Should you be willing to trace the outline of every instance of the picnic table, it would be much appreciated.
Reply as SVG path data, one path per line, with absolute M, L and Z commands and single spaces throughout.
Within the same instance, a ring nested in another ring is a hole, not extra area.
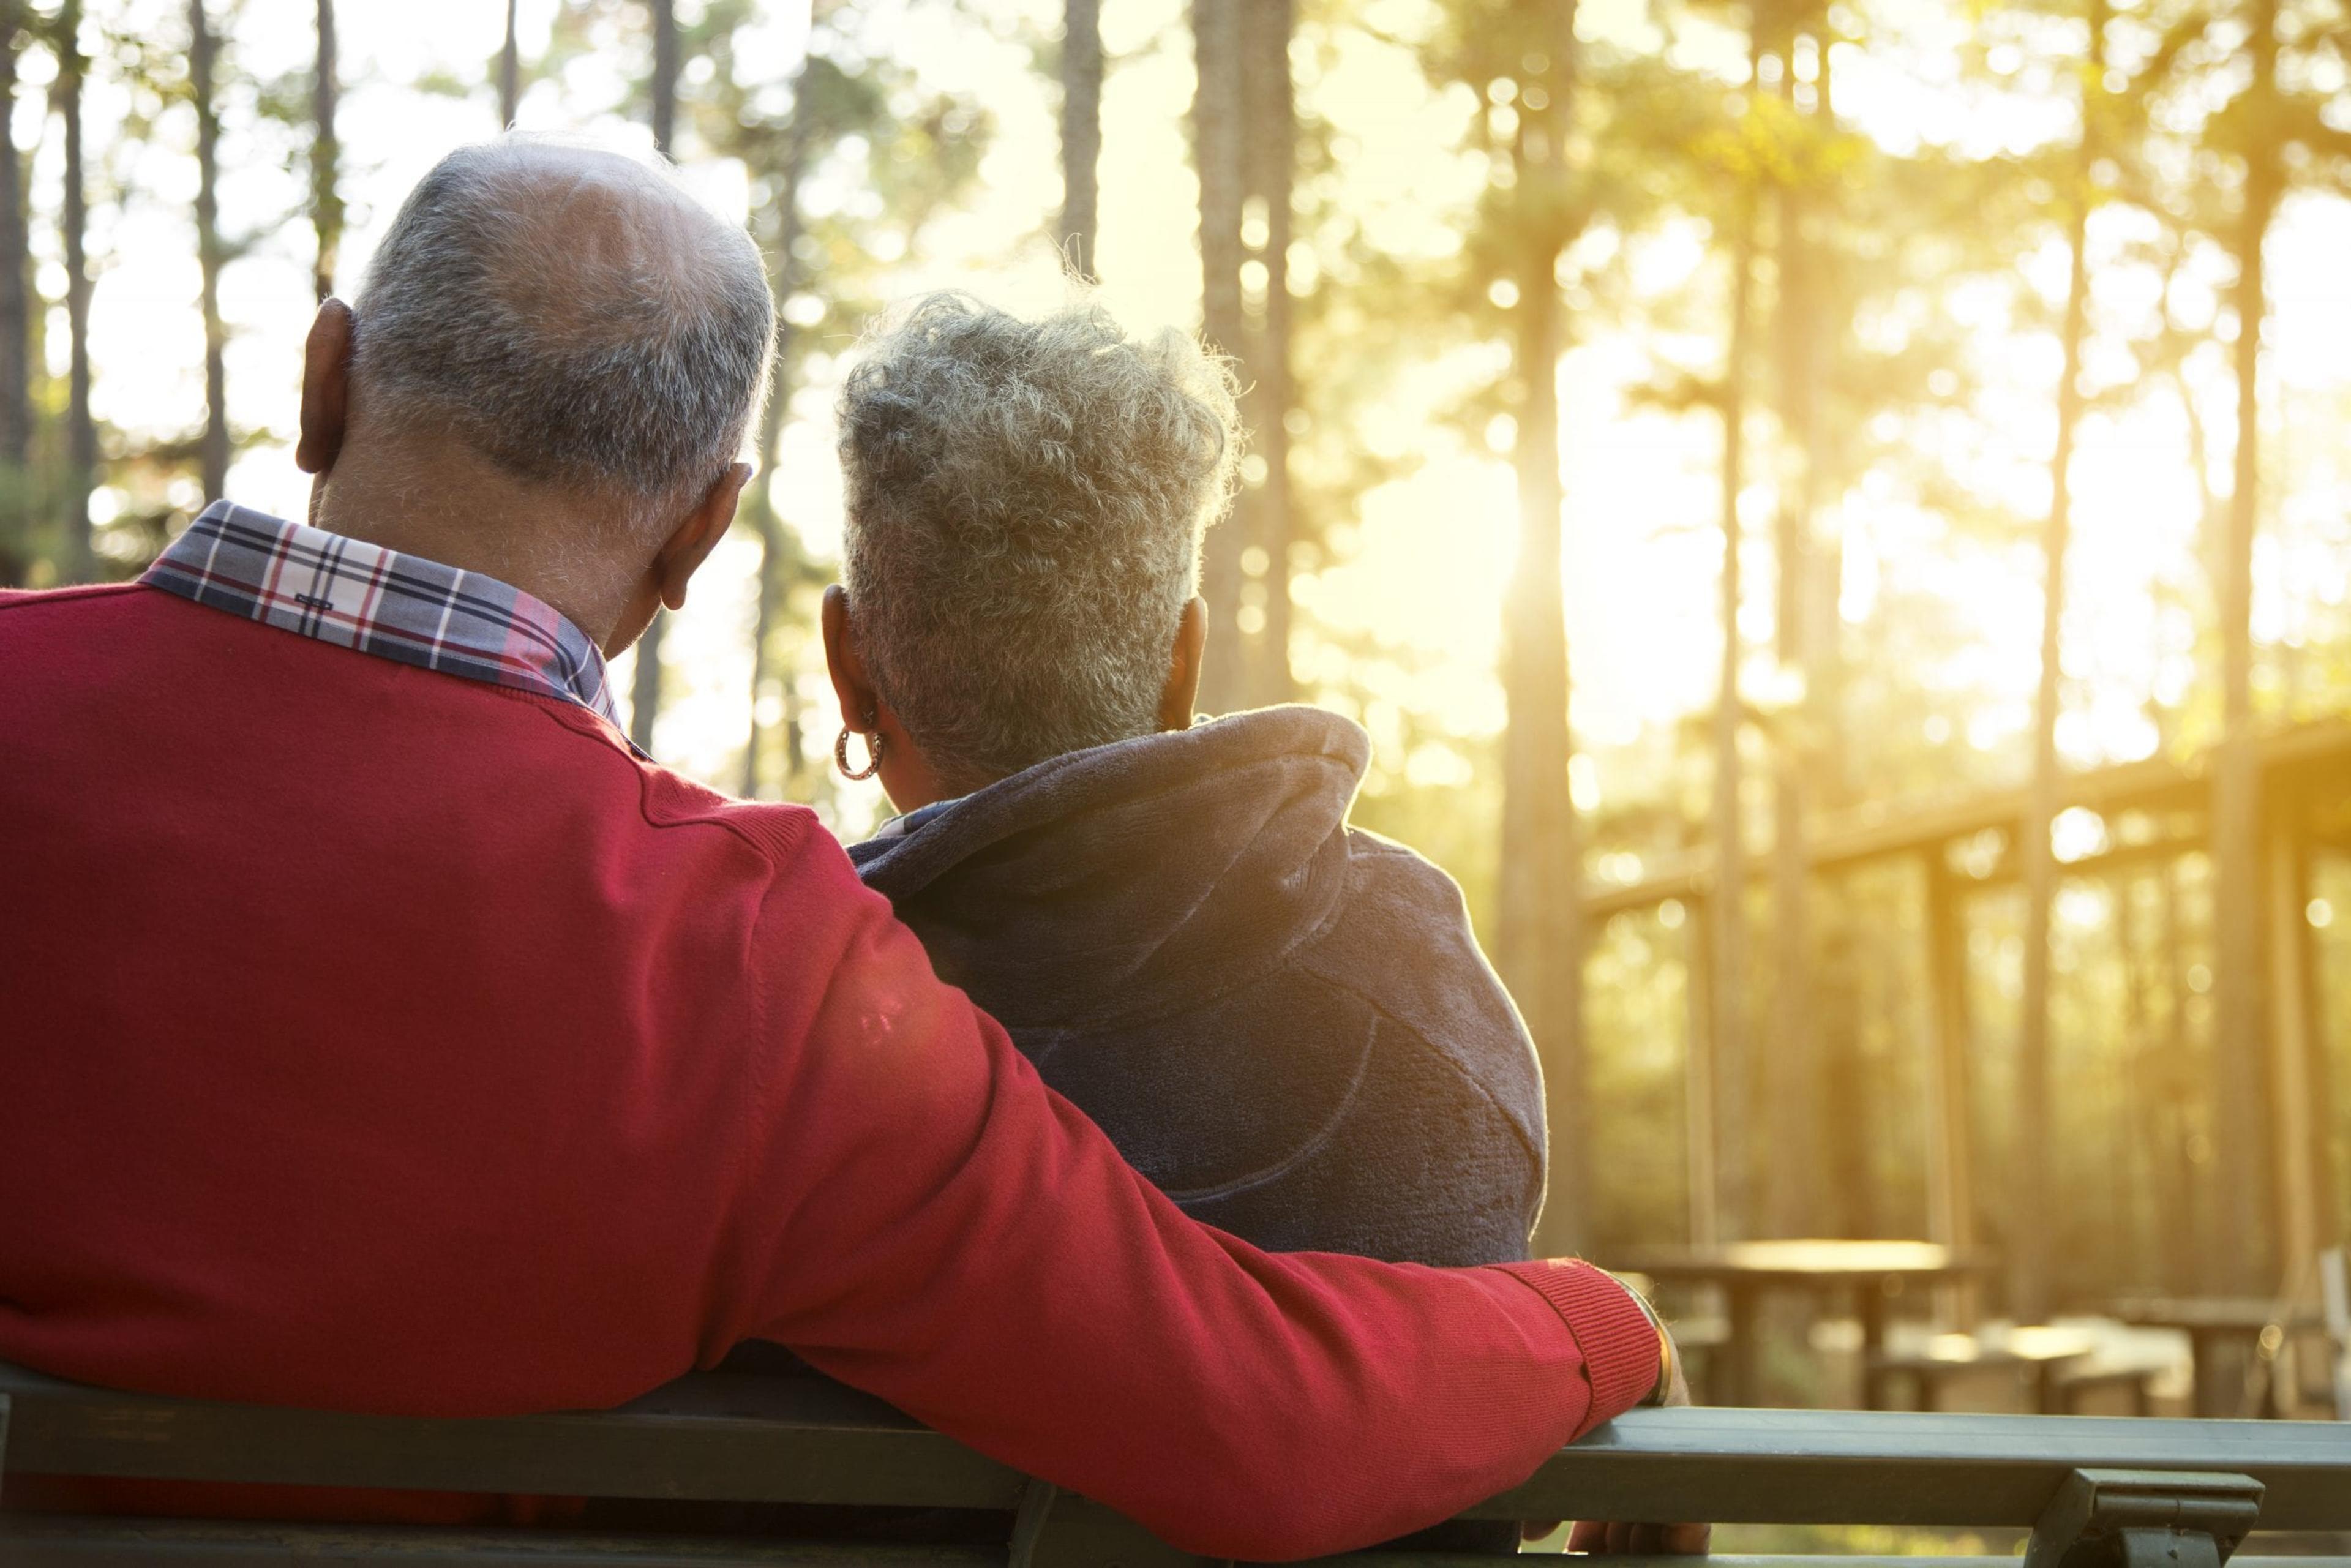
M 2111 1305 L 2116 1319 L 2133 1327 L 2169 1330 L 2184 1333 L 2189 1341 L 2193 1375 L 2193 1414 L 2206 1418 L 2236 1415 L 2243 1398 L 2241 1364 L 2220 1354 L 2225 1346 L 2240 1346 L 2248 1358 L 2258 1353 L 2263 1335 L 2273 1328 L 2283 1334 L 2320 1331 L 2326 1325 L 2315 1312 L 2302 1307 L 2282 1313 L 2276 1302 L 2262 1298 L 2207 1297 L 2175 1298 L 2145 1297 L 2121 1299 Z M 2283 1415 L 2276 1377 L 2264 1378 L 2258 1414 L 2273 1417 Z
M 1907 1283 L 1941 1284 L 1990 1272 L 1996 1265 L 1987 1254 L 1956 1251 L 1941 1244 L 1908 1240 L 1786 1239 L 1748 1241 L 1710 1246 L 1629 1249 L 1614 1260 L 1612 1265 L 1666 1284 L 1716 1286 L 1725 1297 L 1727 1333 L 1712 1396 L 1723 1405 L 1750 1406 L 1757 1395 L 1757 1309 L 1766 1291 L 1801 1293 L 1819 1302 L 1849 1300 L 1861 1329 L 1863 1366 L 1866 1369 L 1883 1356 L 1887 1298 Z M 1873 1401 L 1876 1389 L 1865 1375 L 1864 1402 Z

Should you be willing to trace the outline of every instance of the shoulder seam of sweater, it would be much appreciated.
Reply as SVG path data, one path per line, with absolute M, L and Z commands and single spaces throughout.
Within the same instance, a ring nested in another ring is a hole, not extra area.
M 497 695 L 529 705 L 561 729 L 601 747 L 631 767 L 638 776 L 640 819 L 654 830 L 699 826 L 712 827 L 731 834 L 779 871 L 804 841 L 812 815 L 805 810 L 747 810 L 740 821 L 721 804 L 714 809 L 664 812 L 654 803 L 657 791 L 701 788 L 681 779 L 668 783 L 667 770 L 633 754 L 618 741 L 617 733 L 606 734 L 606 720 L 569 698 L 488 683 L 477 683 Z

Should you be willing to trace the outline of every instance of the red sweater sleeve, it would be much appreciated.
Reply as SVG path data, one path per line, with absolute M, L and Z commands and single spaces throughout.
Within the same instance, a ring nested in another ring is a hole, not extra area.
M 827 836 L 811 832 L 778 877 L 750 957 L 769 973 L 831 974 L 821 996 L 767 995 L 742 1188 L 733 1218 L 722 1335 L 768 1338 L 996 1458 L 1123 1511 L 1179 1547 L 1213 1555 L 1280 1561 L 1363 1546 L 1424 1526 L 1520 1482 L 1555 1448 L 1635 1403 L 1655 1384 L 1658 1343 L 1638 1305 L 1605 1274 L 1573 1262 L 1443 1270 L 1325 1254 L 1269 1255 L 1186 1218 L 1125 1164 L 1092 1122 L 1044 1085 L 998 1026 L 932 975 L 924 952 Z

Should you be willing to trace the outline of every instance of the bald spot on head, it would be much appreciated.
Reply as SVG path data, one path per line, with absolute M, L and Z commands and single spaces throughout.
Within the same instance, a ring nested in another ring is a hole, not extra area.
M 675 497 L 705 486 L 734 459 L 763 392 L 774 318 L 763 267 L 747 235 L 695 203 L 663 170 L 600 150 L 510 139 L 451 153 L 413 191 L 379 251 L 356 304 L 355 414 L 457 437 L 514 477 L 601 499 L 622 513 L 655 512 Z
M 520 143 L 496 147 L 480 170 L 484 198 L 501 206 L 512 232 L 504 237 L 495 285 L 517 314 L 539 322 L 550 339 L 599 347 L 624 346 L 643 331 L 658 332 L 699 303 L 706 306 L 715 277 L 741 237 L 652 170 L 618 154 L 590 149 Z

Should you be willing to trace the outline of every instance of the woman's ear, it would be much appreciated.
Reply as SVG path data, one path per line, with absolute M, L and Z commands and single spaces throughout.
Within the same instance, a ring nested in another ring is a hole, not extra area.
M 1207 631 L 1205 601 L 1196 595 L 1183 608 L 1173 642 L 1168 678 L 1160 698 L 1157 717 L 1161 731 L 1179 731 L 1190 727 L 1197 696 Z
M 856 728 L 867 722 L 866 716 L 878 710 L 878 697 L 863 669 L 855 644 L 845 589 L 836 583 L 826 590 L 821 605 L 820 622 L 828 671 L 843 719 Z

